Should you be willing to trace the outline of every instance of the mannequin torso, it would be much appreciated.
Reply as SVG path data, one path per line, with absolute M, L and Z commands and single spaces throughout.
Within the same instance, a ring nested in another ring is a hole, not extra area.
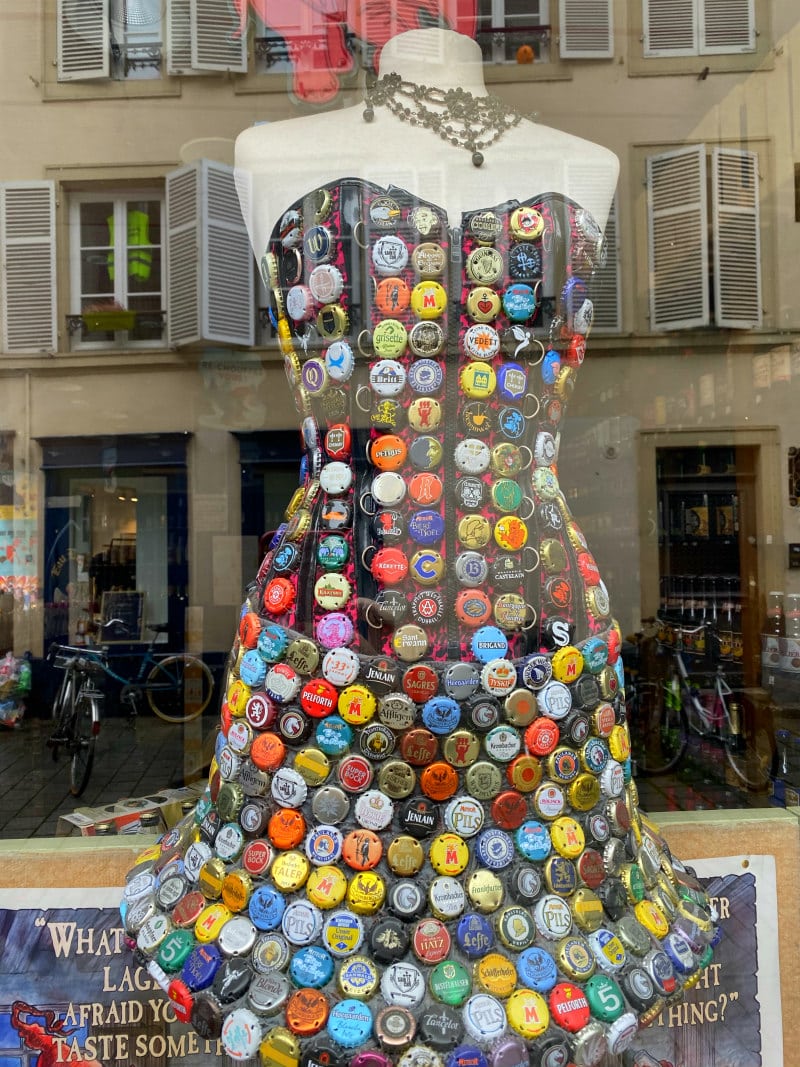
M 615 188 L 619 164 L 612 152 L 585 140 L 524 119 L 483 152 L 485 160 L 480 168 L 473 167 L 469 151 L 442 141 L 434 132 L 404 123 L 385 108 L 377 108 L 372 123 L 363 121 L 363 104 L 339 111 L 253 127 L 241 133 L 236 142 L 237 181 L 255 255 L 261 256 L 269 235 L 287 205 L 306 192 L 343 176 L 361 177 L 383 187 L 394 185 L 446 209 L 452 226 L 459 223 L 463 212 L 545 192 L 561 193 L 589 210 L 603 229 Z M 458 85 L 476 96 L 486 95 L 480 50 L 473 40 L 448 30 L 428 29 L 409 31 L 388 42 L 381 56 L 380 75 L 396 72 L 408 80 L 445 89 Z

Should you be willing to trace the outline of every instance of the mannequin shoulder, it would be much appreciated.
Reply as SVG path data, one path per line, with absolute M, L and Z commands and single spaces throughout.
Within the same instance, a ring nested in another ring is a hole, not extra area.
M 337 147 L 343 147 L 348 133 L 363 125 L 362 108 L 353 107 L 334 112 L 325 112 L 273 122 L 263 122 L 250 127 L 240 133 L 236 139 L 235 154 L 237 167 L 257 172 L 266 167 L 273 169 L 278 159 L 305 157 L 306 161 L 321 153 L 337 154 Z

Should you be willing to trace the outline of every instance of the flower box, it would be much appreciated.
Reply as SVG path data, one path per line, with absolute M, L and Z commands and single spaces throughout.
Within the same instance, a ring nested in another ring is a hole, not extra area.
M 136 312 L 124 310 L 112 310 L 89 311 L 82 313 L 81 318 L 83 322 L 84 329 L 90 332 L 128 330 L 134 327 L 136 319 Z

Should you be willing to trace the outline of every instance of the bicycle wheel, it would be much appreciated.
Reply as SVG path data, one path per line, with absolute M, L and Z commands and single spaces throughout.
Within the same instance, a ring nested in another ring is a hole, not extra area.
M 52 732 L 48 741 L 48 746 L 51 750 L 53 762 L 58 761 L 60 746 L 67 743 L 68 739 L 72 736 L 73 699 L 72 697 L 74 680 L 71 671 L 66 671 L 51 709 L 51 718 L 53 723 Z
M 636 772 L 645 776 L 653 776 L 670 771 L 681 761 L 688 743 L 688 724 L 683 707 L 674 707 L 671 702 L 665 700 L 663 687 L 657 683 L 640 683 L 635 689 L 629 714 L 632 751 Z
M 202 660 L 187 654 L 176 654 L 167 657 L 154 665 L 148 676 L 144 686 L 150 706 L 155 714 L 167 722 L 178 723 L 190 721 L 200 715 L 209 704 L 213 691 L 213 677 L 209 668 Z
M 87 786 L 93 766 L 97 732 L 99 728 L 100 718 L 99 698 L 81 692 L 78 697 L 75 706 L 74 734 L 69 746 L 71 755 L 70 768 L 70 791 L 73 796 L 80 796 Z
M 735 699 L 730 702 L 740 704 L 740 728 L 738 733 L 729 733 L 725 740 L 726 757 L 731 768 L 738 779 L 749 790 L 756 792 L 763 791 L 769 783 L 775 755 L 772 730 L 760 720 L 759 708 L 750 700 L 739 694 L 734 694 Z

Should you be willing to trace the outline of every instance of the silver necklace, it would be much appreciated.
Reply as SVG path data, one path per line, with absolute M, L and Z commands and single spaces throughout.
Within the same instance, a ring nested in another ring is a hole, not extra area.
M 435 131 L 442 140 L 471 152 L 473 165 L 479 167 L 485 162 L 482 150 L 492 145 L 509 129 L 517 125 L 523 116 L 498 98 L 490 95 L 477 97 L 462 88 L 442 89 L 418 84 L 402 79 L 398 73 L 390 73 L 376 80 L 365 92 L 364 122 L 373 122 L 375 107 L 385 106 L 401 121 Z

